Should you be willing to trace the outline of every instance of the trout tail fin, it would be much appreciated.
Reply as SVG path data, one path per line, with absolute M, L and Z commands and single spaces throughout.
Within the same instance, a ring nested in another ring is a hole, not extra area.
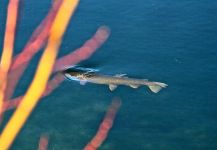
M 148 85 L 149 88 L 152 92 L 157 93 L 163 88 L 166 88 L 168 85 L 164 83 L 158 82 L 153 82 L 153 84 L 152 85 Z

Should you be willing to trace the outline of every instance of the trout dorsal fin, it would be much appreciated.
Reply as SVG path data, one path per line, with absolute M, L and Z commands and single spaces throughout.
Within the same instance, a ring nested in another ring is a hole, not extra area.
M 122 77 L 128 75 L 126 74 L 116 74 L 115 77 Z
M 113 84 L 109 84 L 109 88 L 112 92 L 113 91 L 117 88 L 117 85 Z

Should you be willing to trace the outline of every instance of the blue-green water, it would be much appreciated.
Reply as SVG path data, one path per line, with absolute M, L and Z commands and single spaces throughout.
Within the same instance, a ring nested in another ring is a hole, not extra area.
M 106 25 L 111 28 L 111 35 L 107 42 L 89 59 L 85 63 L 95 63 L 102 73 L 109 74 L 125 73 L 129 76 L 149 79 L 167 83 L 169 87 L 154 95 L 144 87 L 135 90 L 127 87 L 122 86 L 113 92 L 109 92 L 108 86 L 89 84 L 82 86 L 75 82 L 66 81 L 50 95 L 40 102 L 11 148 L 13 150 L 31 150 L 36 149 L 40 135 L 46 132 L 49 136 L 49 150 L 77 150 L 82 149 L 95 133 L 113 96 L 119 96 L 122 100 L 122 106 L 118 114 L 113 127 L 108 137 L 101 147 L 101 150 L 192 150 L 217 150 L 217 86 L 217 53 L 216 49 L 217 45 L 217 1 L 213 0 L 185 0 L 181 1 L 167 0 L 139 0 L 135 1 L 123 0 L 115 1 L 86 0 L 81 2 L 72 20 L 66 33 L 60 50 L 59 57 L 64 55 L 81 46 L 88 38 L 92 36 L 99 26 Z M 15 47 L 16 53 L 20 52 L 34 29 L 40 22 L 46 14 L 50 5 L 50 1 L 41 1 L 30 0 L 22 1 Z M 15 95 L 23 94 L 32 78 L 41 53 L 35 56 L 17 88 Z M 0 6 L 0 45 L 2 48 L 6 13 L 7 1 L 3 0 Z M 6 115 L 10 115 L 13 111 L 9 111 Z

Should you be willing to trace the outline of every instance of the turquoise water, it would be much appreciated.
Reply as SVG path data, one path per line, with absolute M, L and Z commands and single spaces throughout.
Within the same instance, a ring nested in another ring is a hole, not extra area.
M 217 78 L 216 52 L 217 42 L 217 1 L 211 0 L 204 1 L 188 0 L 179 1 L 167 0 L 137 0 L 136 2 L 127 0 L 111 1 L 87 0 L 81 2 L 72 20 L 66 33 L 60 50 L 59 57 L 64 55 L 79 47 L 102 25 L 108 25 L 111 29 L 111 35 L 108 41 L 89 59 L 82 64 L 96 64 L 101 73 L 112 74 L 125 73 L 132 77 L 145 78 L 166 83 L 170 86 L 157 94 L 152 94 L 145 86 L 135 90 L 124 86 L 119 87 L 114 92 L 110 92 L 107 86 L 91 84 L 82 86 L 75 82 L 66 81 L 49 96 L 44 98 L 38 105 L 13 145 L 11 150 L 27 150 L 36 149 L 40 135 L 44 133 L 49 134 L 49 150 L 77 150 L 82 149 L 95 133 L 113 96 L 119 96 L 122 100 L 122 106 L 118 114 L 113 127 L 108 137 L 101 147 L 101 150 L 190 150 L 217 150 L 217 108 Z M 29 0 L 22 2 L 15 47 L 16 54 L 21 50 L 35 28 L 46 14 L 50 5 L 50 1 L 39 1 Z M 20 82 L 19 86 L 16 91 L 15 96 L 23 94 L 32 78 L 41 53 L 35 56 Z M 0 45 L 2 48 L 7 2 L 4 0 L 0 6 Z M 9 111 L 5 116 L 10 116 L 13 111 Z

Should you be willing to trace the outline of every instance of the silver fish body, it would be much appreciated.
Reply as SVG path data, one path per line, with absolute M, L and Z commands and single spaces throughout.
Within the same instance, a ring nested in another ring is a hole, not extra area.
M 133 88 L 138 88 L 138 87 L 143 85 L 148 86 L 151 91 L 155 93 L 159 92 L 161 89 L 166 87 L 167 85 L 167 84 L 159 82 L 153 82 L 149 81 L 146 79 L 141 79 L 129 78 L 124 74 L 120 74 L 113 76 L 104 75 L 88 72 L 64 72 L 65 76 L 71 80 L 76 80 L 80 82 L 80 84 L 84 85 L 87 82 L 98 84 L 102 84 L 109 85 L 109 89 L 112 91 L 116 89 L 118 85 L 124 85 L 129 86 Z

